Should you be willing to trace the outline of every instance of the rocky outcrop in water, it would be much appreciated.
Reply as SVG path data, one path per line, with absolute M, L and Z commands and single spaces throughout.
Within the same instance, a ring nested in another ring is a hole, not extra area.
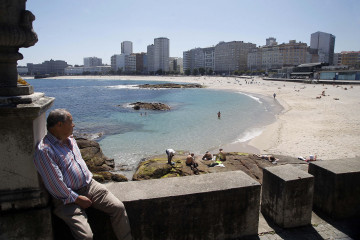
M 185 176 L 197 174 L 202 174 L 222 172 L 241 170 L 260 183 L 262 183 L 263 169 L 267 167 L 271 167 L 283 164 L 295 164 L 307 172 L 307 164 L 302 161 L 300 161 L 295 158 L 283 156 L 274 156 L 279 159 L 276 165 L 264 159 L 262 159 L 252 154 L 236 152 L 232 152 L 226 153 L 226 161 L 222 162 L 224 167 L 216 166 L 212 166 L 214 161 L 201 160 L 201 156 L 196 156 L 196 162 L 200 165 L 197 167 L 198 171 L 192 169 L 188 166 L 185 163 L 188 152 L 177 151 L 177 152 L 172 161 L 175 162 L 174 166 L 167 164 L 167 155 L 162 155 L 151 157 L 140 163 L 133 177 L 133 180 L 143 180 Z
M 83 158 L 85 161 L 89 169 L 94 175 L 94 179 L 100 182 L 109 181 L 111 180 L 119 182 L 128 181 L 126 177 L 122 175 L 112 173 L 109 171 L 114 170 L 115 166 L 114 159 L 110 159 L 104 155 L 98 143 L 94 141 L 79 137 L 75 137 L 76 140 Z
M 165 83 L 161 84 L 145 84 L 137 86 L 140 88 L 202 88 L 204 87 L 200 84 L 184 84 L 168 83 Z
M 170 110 L 170 106 L 167 105 L 162 103 L 155 103 L 139 102 L 135 102 L 137 103 L 132 103 L 128 105 L 134 106 L 133 107 L 133 109 L 138 110 L 142 109 L 151 110 L 158 110 L 163 111 Z

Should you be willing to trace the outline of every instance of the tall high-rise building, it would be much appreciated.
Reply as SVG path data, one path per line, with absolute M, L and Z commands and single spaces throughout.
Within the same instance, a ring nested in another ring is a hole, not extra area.
M 125 54 L 129 55 L 133 53 L 133 43 L 130 41 L 123 41 L 121 44 L 121 53 L 123 54 Z
M 155 72 L 154 63 L 154 48 L 155 50 L 154 44 L 152 44 L 147 46 L 147 69 L 149 73 L 151 73 Z
M 154 71 L 162 70 L 163 71 L 169 71 L 169 58 L 170 50 L 169 39 L 164 37 L 162 37 L 154 39 Z
M 102 64 L 102 60 L 101 58 L 93 57 L 85 57 L 84 60 L 84 67 L 86 67 L 101 66 Z
M 319 56 L 324 56 L 324 59 L 319 59 L 320 61 L 325 62 L 331 64 L 333 63 L 334 54 L 335 42 L 335 36 L 331 34 L 318 31 L 319 32 L 312 33 L 311 35 L 310 44 L 310 48 L 313 49 L 317 49 L 319 53 Z

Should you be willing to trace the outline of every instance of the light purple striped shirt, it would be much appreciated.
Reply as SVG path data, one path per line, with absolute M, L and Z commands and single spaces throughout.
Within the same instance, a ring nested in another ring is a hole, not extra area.
M 76 142 L 73 136 L 68 137 L 66 143 L 64 144 L 54 136 L 48 132 L 46 136 L 40 141 L 35 150 L 34 162 L 37 169 L 42 178 L 46 188 L 52 196 L 63 201 L 66 204 L 74 202 L 79 195 L 75 191 L 89 184 L 92 178 L 92 174 L 88 169 L 85 162 L 82 157 Z

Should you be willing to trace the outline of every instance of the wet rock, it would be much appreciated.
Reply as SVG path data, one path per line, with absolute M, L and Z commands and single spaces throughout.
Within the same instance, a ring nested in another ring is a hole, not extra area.
M 128 104 L 134 107 L 132 108 L 135 110 L 145 109 L 148 110 L 162 110 L 160 111 L 166 110 L 170 110 L 170 106 L 167 105 L 162 103 L 155 103 L 139 102 L 137 102 L 135 103 Z

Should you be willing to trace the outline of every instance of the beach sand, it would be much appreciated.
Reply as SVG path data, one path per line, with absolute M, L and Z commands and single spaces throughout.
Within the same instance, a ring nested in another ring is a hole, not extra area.
M 276 116 L 276 121 L 265 128 L 262 134 L 244 143 L 230 143 L 224 147 L 224 151 L 245 151 L 257 153 L 267 153 L 292 156 L 292 157 L 315 155 L 322 160 L 360 157 L 360 85 L 330 85 L 269 81 L 255 76 L 252 84 L 248 84 L 252 79 L 233 77 L 218 77 L 200 76 L 196 77 L 174 76 L 68 76 L 57 78 L 86 79 L 110 79 L 155 81 L 199 83 L 213 89 L 234 90 L 246 93 L 260 95 L 282 105 L 284 110 Z M 273 93 L 276 93 L 276 99 L 273 98 Z M 320 95 L 325 91 L 325 96 Z

